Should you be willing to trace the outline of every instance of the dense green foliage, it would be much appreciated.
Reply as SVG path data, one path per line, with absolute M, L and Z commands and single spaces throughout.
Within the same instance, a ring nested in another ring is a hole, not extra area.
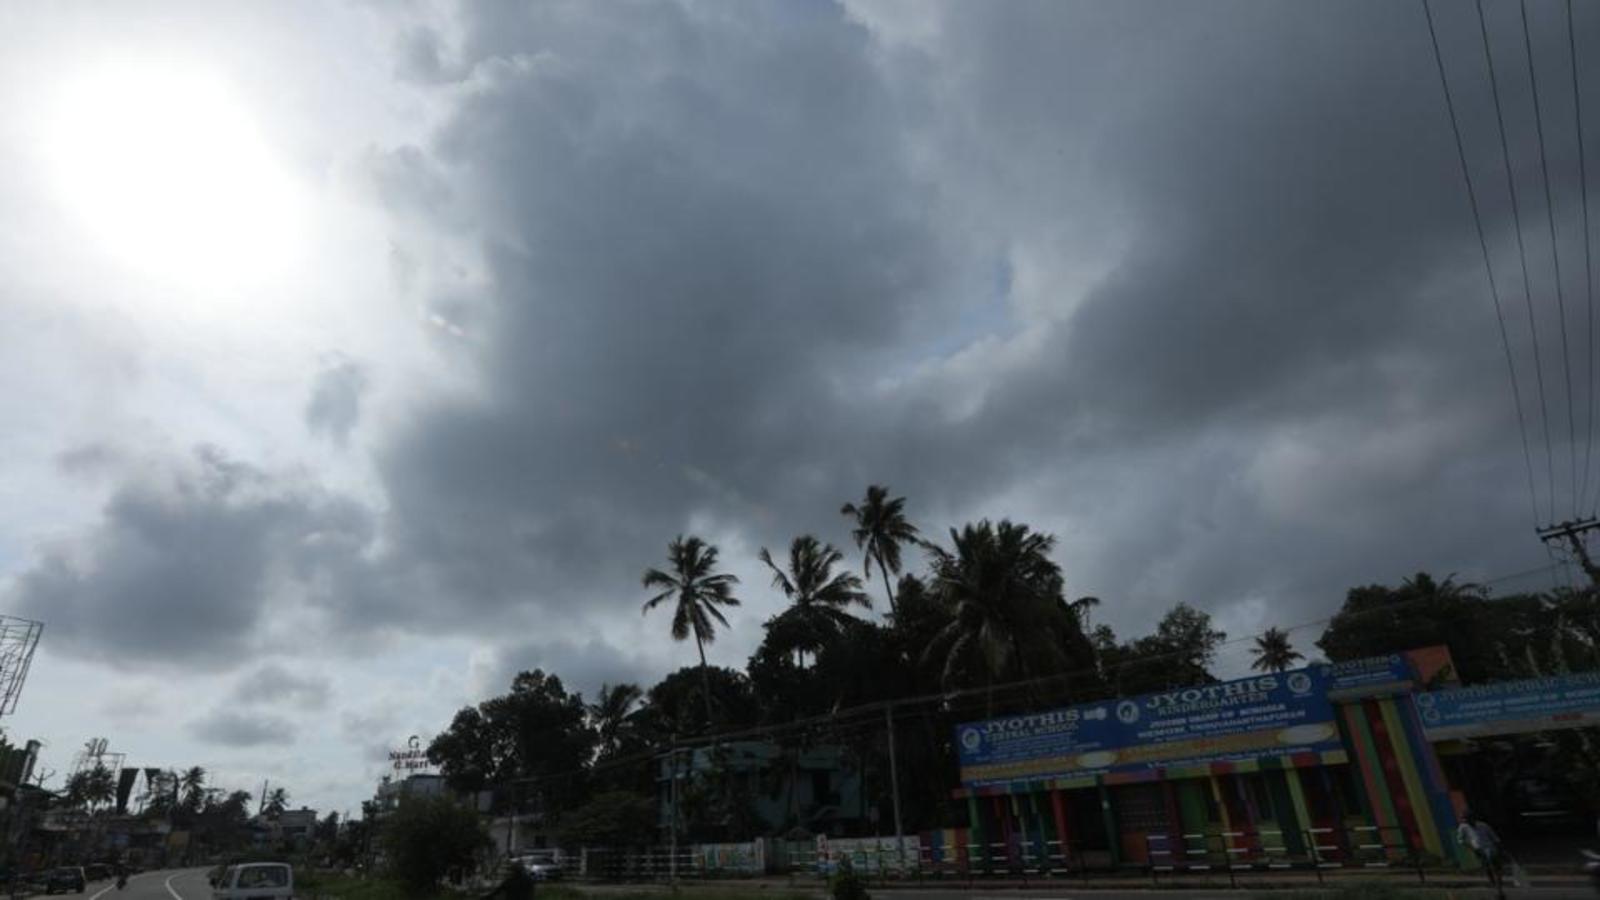
M 472 869 L 476 854 L 490 844 L 474 809 L 445 798 L 405 798 L 384 821 L 381 834 L 391 873 L 412 893 L 420 895 L 431 893 L 446 876 L 457 871 L 464 873 Z
M 562 837 L 575 845 L 618 848 L 652 844 L 656 835 L 657 805 L 654 797 L 627 791 L 609 791 L 597 794 L 587 803 L 563 816 Z
M 593 755 L 597 734 L 590 724 L 588 709 L 579 695 L 567 692 L 559 677 L 536 670 L 516 675 L 509 693 L 459 711 L 448 729 L 437 736 L 427 749 L 430 760 L 441 766 L 452 789 L 471 793 L 489 786 L 516 785 L 515 792 L 496 801 L 516 804 L 519 809 L 531 803 L 563 807 L 576 805 L 584 797 L 583 771 Z

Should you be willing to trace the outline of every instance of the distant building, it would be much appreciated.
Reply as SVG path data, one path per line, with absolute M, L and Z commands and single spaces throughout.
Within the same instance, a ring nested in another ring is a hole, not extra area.
M 448 792 L 443 775 L 417 772 L 397 781 L 386 775 L 380 782 L 374 797 L 377 813 L 380 817 L 396 809 L 403 798 L 444 796 Z
M 282 845 L 287 843 L 299 845 L 308 844 L 314 839 L 318 816 L 316 810 L 303 807 L 297 810 L 285 810 L 275 815 L 264 814 L 257 816 L 254 823 L 258 835 L 274 846 Z
M 761 831 L 772 835 L 798 832 L 843 836 L 865 833 L 872 827 L 863 792 L 859 764 L 845 747 L 826 744 L 793 751 L 769 742 L 738 741 L 679 751 L 674 759 L 664 756 L 658 766 L 659 825 L 666 830 L 674 820 L 674 796 L 682 812 L 678 820 L 681 834 L 711 828 L 696 811 L 720 808 L 716 816 L 733 832 Z M 674 768 L 679 779 L 676 792 L 671 788 Z

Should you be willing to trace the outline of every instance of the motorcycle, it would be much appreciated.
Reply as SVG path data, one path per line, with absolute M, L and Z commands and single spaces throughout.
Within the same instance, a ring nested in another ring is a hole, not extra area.
M 116 880 L 116 887 L 119 891 L 125 889 L 128 881 L 127 875 L 119 873 Z

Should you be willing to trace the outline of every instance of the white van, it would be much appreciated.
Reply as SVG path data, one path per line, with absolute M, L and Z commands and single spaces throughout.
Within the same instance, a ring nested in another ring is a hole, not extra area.
M 293 876 L 291 866 L 283 863 L 244 863 L 228 867 L 214 885 L 213 900 L 293 900 Z

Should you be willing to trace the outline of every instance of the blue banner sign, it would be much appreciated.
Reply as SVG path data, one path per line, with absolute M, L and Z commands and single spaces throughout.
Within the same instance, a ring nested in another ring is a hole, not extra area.
M 1406 692 L 1414 687 L 1416 676 L 1409 660 L 1403 654 L 1394 654 L 1335 663 L 1329 666 L 1330 672 L 1327 690 L 1332 699 L 1363 697 Z
M 1415 702 L 1428 739 L 1437 740 L 1566 729 L 1600 724 L 1600 672 L 1588 672 L 1415 694 Z
M 1085 777 L 1109 772 L 1146 770 L 1342 748 L 1328 695 L 1333 667 L 1320 666 L 1047 711 L 958 725 L 954 733 L 963 782 L 970 786 L 1036 779 Z

